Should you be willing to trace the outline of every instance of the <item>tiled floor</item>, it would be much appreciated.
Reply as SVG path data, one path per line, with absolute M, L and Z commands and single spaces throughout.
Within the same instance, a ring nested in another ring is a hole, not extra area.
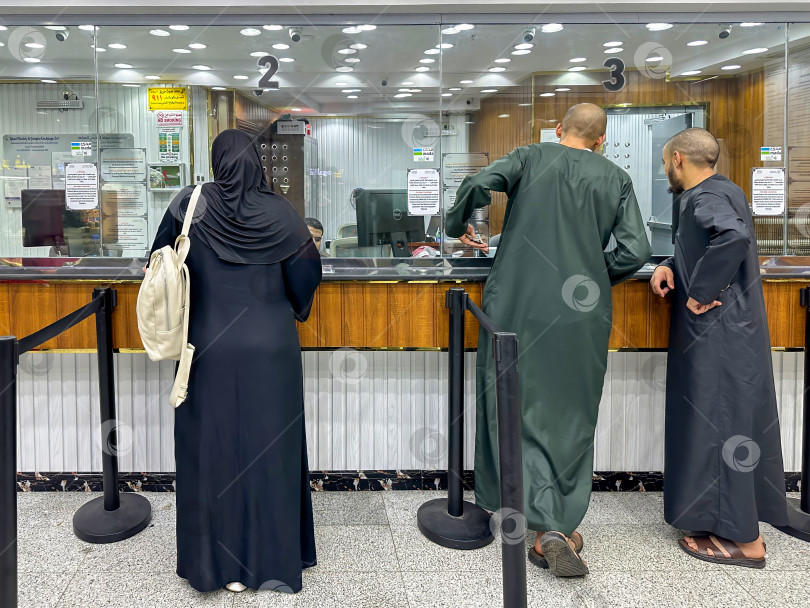
M 197 593 L 175 574 L 175 495 L 166 493 L 144 494 L 152 501 L 154 517 L 149 527 L 132 539 L 111 545 L 88 545 L 73 536 L 71 516 L 91 495 L 76 493 L 19 493 L 19 607 L 168 607 L 259 608 L 275 606 L 321 607 L 491 607 L 501 606 L 502 581 L 499 543 L 474 551 L 455 551 L 432 544 L 417 530 L 415 514 L 421 502 L 444 495 L 436 492 L 393 492 L 313 493 L 319 565 L 304 572 L 304 590 L 296 595 L 267 591 Z M 768 565 L 763 571 L 717 566 L 689 558 L 674 544 L 679 532 L 664 524 L 660 493 L 595 493 L 581 529 L 586 543 L 584 554 L 592 573 L 584 579 L 559 579 L 528 564 L 528 605 L 534 607 L 677 607 L 732 606 L 737 607 L 810 606 L 807 581 L 810 564 L 810 546 L 763 525 L 762 530 L 769 546 Z

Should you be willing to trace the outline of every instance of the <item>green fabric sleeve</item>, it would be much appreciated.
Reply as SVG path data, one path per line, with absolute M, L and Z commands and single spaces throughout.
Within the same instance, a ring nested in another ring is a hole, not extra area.
M 652 253 L 634 191 L 632 181 L 628 178 L 623 183 L 621 195 L 621 200 L 612 232 L 617 244 L 614 249 L 604 253 L 611 284 L 615 285 L 629 278 L 649 260 Z
M 445 232 L 449 237 L 457 238 L 463 235 L 467 229 L 467 221 L 475 209 L 487 206 L 491 203 L 490 191 L 506 192 L 510 198 L 521 177 L 523 169 L 523 162 L 518 148 L 484 168 L 475 175 L 466 177 L 457 190 L 455 204 L 446 214 L 445 223 Z

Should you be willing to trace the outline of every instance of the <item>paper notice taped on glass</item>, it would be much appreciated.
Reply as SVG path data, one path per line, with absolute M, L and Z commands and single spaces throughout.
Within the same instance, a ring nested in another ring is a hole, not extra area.
M 408 209 L 409 215 L 435 215 L 440 213 L 441 193 L 439 171 L 435 169 L 408 169 L 407 187 Z
M 92 163 L 70 163 L 65 166 L 65 173 L 66 207 L 70 210 L 86 210 L 98 208 L 98 173 L 96 165 Z
M 785 208 L 785 168 L 752 168 L 752 214 L 757 215 L 783 215 Z

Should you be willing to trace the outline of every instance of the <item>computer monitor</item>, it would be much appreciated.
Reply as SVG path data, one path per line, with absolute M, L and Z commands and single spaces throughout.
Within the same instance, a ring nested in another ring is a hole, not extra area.
M 66 238 L 66 231 L 73 234 L 86 224 L 80 212 L 67 210 L 65 202 L 65 190 L 59 189 L 23 189 L 21 193 L 21 220 L 23 232 L 23 247 L 36 247 L 49 246 L 60 252 L 69 253 L 67 241 L 78 240 L 74 238 Z
M 407 190 L 375 190 L 358 188 L 353 193 L 356 209 L 358 246 L 367 247 L 390 244 L 394 257 L 410 257 L 409 242 L 423 242 L 425 238 L 425 220 L 423 216 L 408 216 Z

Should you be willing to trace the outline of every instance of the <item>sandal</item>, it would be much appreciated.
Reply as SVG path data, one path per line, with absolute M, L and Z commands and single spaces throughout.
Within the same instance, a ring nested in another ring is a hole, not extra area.
M 692 550 L 684 538 L 678 541 L 681 548 L 689 555 L 701 560 L 713 563 L 732 565 L 760 569 L 765 567 L 766 561 L 765 557 L 761 558 L 747 558 L 737 545 L 732 541 L 710 534 L 703 536 L 690 536 L 698 546 L 698 551 Z M 712 550 L 713 556 L 708 553 L 708 549 Z
M 546 532 L 541 539 L 541 548 L 551 571 L 555 576 L 562 577 L 570 577 L 583 576 L 589 573 L 589 569 L 579 556 L 571 547 L 563 534 L 556 532 Z
M 533 545 L 528 552 L 528 558 L 530 562 L 543 569 L 548 569 L 549 567 L 548 562 L 543 555 L 537 552 L 535 547 Z M 578 555 L 582 552 L 584 545 L 584 540 L 579 532 L 575 531 L 570 538 L 574 544 L 574 549 Z

